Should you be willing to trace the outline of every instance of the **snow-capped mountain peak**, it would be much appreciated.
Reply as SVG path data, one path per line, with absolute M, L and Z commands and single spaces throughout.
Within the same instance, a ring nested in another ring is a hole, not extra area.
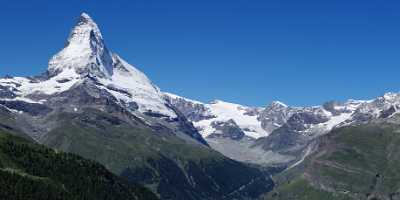
M 87 13 L 82 13 L 78 21 L 70 33 L 64 48 L 50 59 L 48 69 L 48 76 L 44 76 L 39 78 L 30 78 L 18 77 L 7 79 L 0 79 L 0 86 L 9 87 L 14 91 L 10 97 L 17 98 L 37 102 L 41 102 L 46 101 L 46 96 L 51 95 L 56 95 L 69 90 L 89 80 L 93 81 L 95 87 L 109 93 L 115 97 L 119 104 L 127 107 L 133 112 L 139 111 L 141 113 L 158 116 L 174 118 L 178 116 L 168 105 L 158 87 L 154 85 L 146 75 L 131 65 L 116 54 L 108 50 L 104 42 L 103 37 L 97 25 L 91 17 Z
M 278 101 L 272 101 L 270 105 L 270 106 L 275 107 L 289 107 L 287 105 L 282 102 Z
M 268 134 L 262 127 L 260 122 L 257 117 L 258 108 L 249 107 L 233 103 L 226 102 L 221 100 L 213 100 L 207 104 L 192 100 L 169 93 L 164 93 L 166 99 L 186 116 L 192 122 L 205 139 L 209 136 L 214 135 L 220 131 L 216 126 L 220 126 L 224 123 L 228 125 L 234 122 L 237 127 L 244 130 L 242 132 L 247 136 L 254 138 L 257 138 L 267 136 Z
M 69 36 L 68 41 L 70 43 L 78 42 L 79 43 L 87 42 L 89 40 L 95 40 L 98 42 L 102 42 L 103 38 L 101 33 L 97 25 L 89 15 L 83 12 L 80 16 L 78 21 L 76 25 L 72 30 Z
M 89 15 L 82 12 L 77 23 L 70 33 L 65 47 L 49 61 L 48 71 L 50 76 L 55 76 L 61 73 L 65 70 L 71 70 L 80 75 L 83 76 L 89 75 L 104 78 L 110 78 L 113 71 L 113 64 L 112 55 L 105 45 L 103 39 L 102 35 L 97 25 Z

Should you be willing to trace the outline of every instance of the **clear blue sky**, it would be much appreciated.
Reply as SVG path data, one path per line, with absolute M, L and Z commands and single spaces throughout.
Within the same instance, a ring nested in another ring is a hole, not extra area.
M 389 91 L 399 92 L 400 83 L 400 1 L 374 0 L 336 0 L 332 1 L 310 0 L 186 0 L 97 1 L 89 0 L 84 1 L 2 0 L 0 4 L 0 76 L 7 74 L 20 76 L 38 74 L 46 69 L 49 58 L 63 47 L 69 31 L 82 11 L 88 12 L 99 25 L 109 48 L 143 71 L 163 90 L 203 101 L 218 99 L 250 105 L 263 106 L 273 100 L 279 100 L 292 105 L 316 105 L 328 100 L 361 99 L 369 99 Z

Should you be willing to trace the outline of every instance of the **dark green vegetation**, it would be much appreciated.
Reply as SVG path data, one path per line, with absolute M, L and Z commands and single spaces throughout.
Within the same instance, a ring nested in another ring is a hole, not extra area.
M 316 187 L 311 186 L 309 182 L 301 177 L 296 179 L 292 180 L 285 183 L 281 183 L 281 185 L 273 192 L 269 194 L 265 199 L 272 199 L 293 200 L 350 200 L 352 199 L 342 194 L 337 194 L 325 191 Z
M 385 200 L 400 199 L 400 128 L 396 119 L 384 121 L 378 120 L 368 124 L 345 127 L 333 130 L 327 135 L 319 139 L 319 143 L 317 151 L 306 159 L 303 164 L 289 170 L 275 178 L 279 186 L 272 192 L 267 195 L 266 199 L 325 199 L 339 200 L 350 199 L 364 199 Z
M 42 142 L 51 147 L 65 151 L 75 153 L 100 162 L 116 174 L 122 175 L 132 182 L 144 184 L 156 191 L 164 199 L 197 199 L 201 200 L 208 199 L 239 199 L 256 198 L 272 188 L 273 184 L 267 173 L 262 170 L 231 160 L 203 145 L 187 142 L 164 130 L 159 127 L 150 128 L 144 125 L 138 120 L 126 119 L 116 113 L 112 114 L 93 109 L 87 109 L 82 113 L 64 113 L 51 117 L 59 125 L 50 132 Z
M 0 130 L 0 199 L 15 200 L 56 200 L 60 199 L 64 200 L 95 200 L 99 199 L 106 200 L 123 200 L 127 199 L 136 200 L 147 200 L 158 199 L 155 195 L 143 187 L 138 185 L 130 185 L 120 178 L 114 175 L 101 165 L 89 160 L 84 159 L 79 156 L 67 153 L 58 152 L 20 137 L 14 136 L 4 131 Z

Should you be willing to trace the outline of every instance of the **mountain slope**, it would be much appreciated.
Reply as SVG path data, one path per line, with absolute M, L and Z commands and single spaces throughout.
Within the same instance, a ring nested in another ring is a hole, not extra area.
M 400 179 L 400 174 L 398 171 L 400 164 L 400 150 L 399 146 L 400 142 L 399 132 L 400 128 L 400 118 L 398 115 L 388 119 L 378 119 L 365 124 L 354 125 L 337 129 L 318 139 L 318 143 L 317 150 L 306 159 L 302 164 L 290 169 L 283 175 L 278 178 L 279 185 L 275 191 L 270 193 L 266 199 L 317 199 L 323 197 L 334 200 L 339 199 L 399 199 Z M 308 189 L 302 190 L 295 186 Z
M 27 136 L 40 143 L 59 150 L 70 152 L 98 161 L 115 174 L 123 176 L 133 183 L 145 184 L 163 199 L 203 199 L 244 199 L 255 198 L 271 189 L 273 185 L 268 172 L 230 159 L 211 149 L 208 144 L 182 113 L 164 99 L 163 94 L 146 76 L 107 48 L 98 27 L 88 15 L 83 13 L 70 34 L 65 47 L 50 60 L 48 71 L 40 76 L 30 77 L 7 77 L 0 79 L 0 108 L 3 108 L 4 118 L 0 120 L 0 126 Z
M 247 162 L 262 165 L 281 165 L 288 166 L 297 162 L 303 158 L 312 140 L 328 132 L 333 128 L 342 124 L 346 123 L 347 120 L 351 120 L 358 107 L 368 102 L 360 101 L 350 100 L 344 103 L 334 102 L 328 102 L 321 106 L 303 107 L 290 107 L 278 101 L 273 102 L 265 108 L 250 107 L 221 101 L 214 101 L 208 104 L 195 101 L 169 93 L 164 93 L 165 99 L 185 115 L 194 125 L 206 140 L 212 148 L 235 160 Z
M 263 191 L 268 191 L 272 187 L 272 183 L 264 172 L 229 159 L 203 145 L 193 142 L 189 142 L 175 136 L 173 132 L 161 126 L 148 127 L 142 120 L 123 112 L 119 108 L 108 105 L 104 107 L 107 112 L 91 108 L 81 108 L 83 113 L 59 113 L 49 116 L 57 126 L 43 138 L 42 143 L 55 148 L 74 153 L 99 161 L 115 173 L 123 176 L 134 182 L 145 184 L 161 195 L 162 199 L 225 199 L 231 199 L 233 195 L 240 199 L 249 190 L 256 188 L 261 191 L 251 193 L 250 197 L 255 197 Z M 241 188 L 243 189 L 237 194 L 233 192 Z M 231 179 L 225 177 L 232 177 Z
M 130 186 L 123 180 L 114 175 L 108 171 L 102 166 L 92 161 L 87 160 L 75 155 L 58 152 L 13 135 L 0 130 L 0 199 L 50 199 L 94 199 L 116 199 L 120 200 L 125 199 L 140 200 L 149 199 L 157 199 L 156 196 L 142 186 Z

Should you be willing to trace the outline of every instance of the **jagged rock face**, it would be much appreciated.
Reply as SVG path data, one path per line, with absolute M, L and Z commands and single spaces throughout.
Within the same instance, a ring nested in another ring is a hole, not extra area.
M 15 89 L 11 87 L 1 86 L 0 84 L 0 98 L 8 99 L 12 99 L 16 97 L 16 96 L 13 91 L 15 90 Z
M 243 110 L 245 110 L 244 115 L 252 116 L 256 116 L 260 115 L 260 114 L 262 110 L 262 108 L 248 107 Z
M 288 126 L 292 128 L 293 130 L 298 131 L 303 131 L 307 129 L 311 125 L 320 124 L 328 121 L 330 117 L 326 115 L 322 110 L 318 109 L 312 110 L 307 110 L 300 112 L 298 112 L 292 115 L 287 122 Z
M 214 132 L 207 137 L 212 138 L 221 137 L 224 138 L 229 138 L 233 140 L 238 140 L 242 139 L 245 135 L 243 131 L 240 128 L 235 122 L 235 121 L 231 119 L 225 122 L 215 121 L 211 123 L 211 125 L 215 130 L 215 132 Z
M 284 125 L 275 131 L 268 137 L 258 139 L 253 143 L 253 147 L 260 147 L 267 151 L 271 151 L 277 154 L 286 159 L 286 163 L 281 164 L 288 164 L 292 163 L 298 159 L 302 155 L 302 151 L 307 145 L 310 140 L 308 136 L 304 135 L 292 130 L 288 125 Z
M 397 111 L 399 107 L 393 106 L 392 105 L 389 109 L 383 110 L 380 112 L 379 118 L 387 118 L 395 114 Z
M 212 115 L 209 108 L 208 108 L 200 102 L 192 101 L 175 96 L 172 94 L 167 94 L 169 95 L 164 95 L 164 97 L 168 102 L 179 110 L 187 119 L 191 121 L 196 122 L 203 120 L 211 119 L 217 117 L 213 115 Z
M 29 103 L 28 103 L 24 101 L 8 101 L 0 100 L 0 105 L 2 105 L 10 109 L 18 111 L 27 113 L 30 115 L 35 116 L 44 115 L 52 111 L 52 109 L 47 106 L 41 104 Z
M 263 129 L 270 133 L 276 129 L 280 127 L 287 122 L 288 119 L 292 116 L 295 111 L 295 109 L 289 107 L 279 102 L 273 102 L 263 110 L 261 112 L 258 118 L 261 122 L 261 127 L 262 125 Z
M 394 113 L 397 112 L 397 111 L 400 106 L 400 95 L 395 93 L 388 93 L 371 101 L 366 102 L 361 105 L 355 112 L 352 117 L 352 121 L 360 122 L 364 122 L 375 118 L 382 117 L 389 117 L 388 112 Z
M 341 114 L 344 111 L 340 109 L 337 108 L 340 108 L 344 105 L 339 102 L 335 101 L 331 101 L 324 103 L 322 106 L 324 109 L 332 113 L 332 115 L 336 116 Z

